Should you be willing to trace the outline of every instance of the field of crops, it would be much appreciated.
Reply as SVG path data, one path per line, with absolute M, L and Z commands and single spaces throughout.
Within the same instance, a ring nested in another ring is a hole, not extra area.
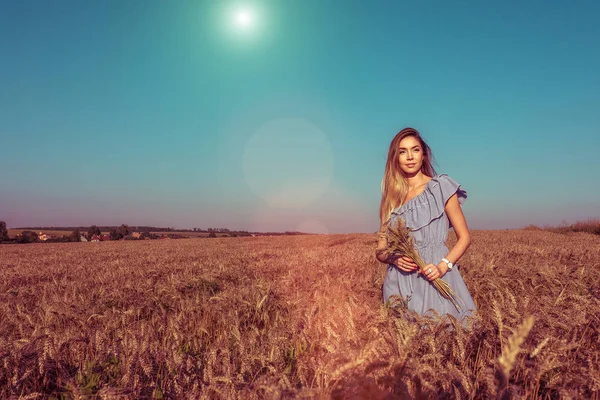
M 135 241 L 0 245 L 0 398 L 67 398 L 94 395 L 100 398 L 369 398 L 373 399 L 396 398 L 598 398 L 600 383 L 600 236 L 587 233 L 554 233 L 541 230 L 472 231 L 472 246 L 458 264 L 480 312 L 468 332 L 456 324 L 432 321 L 415 324 L 406 319 L 399 305 L 385 307 L 380 300 L 385 266 L 374 259 L 375 234 L 225 238 L 207 240 Z

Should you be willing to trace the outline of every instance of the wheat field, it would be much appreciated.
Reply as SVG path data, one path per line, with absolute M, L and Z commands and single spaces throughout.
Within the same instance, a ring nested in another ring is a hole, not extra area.
M 411 322 L 404 316 L 401 303 L 382 305 L 381 288 L 386 267 L 375 259 L 376 234 L 262 237 L 12 245 L 0 245 L 0 398 L 242 398 L 327 398 L 342 399 L 433 398 L 466 399 L 495 398 L 600 398 L 600 236 L 587 233 L 562 234 L 538 230 L 512 230 L 508 231 L 472 231 L 472 245 L 458 265 L 478 307 L 478 315 L 470 321 L 472 330 L 465 330 L 457 323 L 434 320 Z

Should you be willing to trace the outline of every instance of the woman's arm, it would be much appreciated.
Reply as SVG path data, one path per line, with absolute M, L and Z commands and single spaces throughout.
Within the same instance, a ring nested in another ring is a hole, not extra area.
M 453 227 L 457 237 L 457 242 L 445 257 L 449 261 L 454 264 L 462 257 L 470 245 L 471 241 L 469 230 L 463 213 L 459 203 L 457 194 L 455 192 L 448 200 L 445 206 L 445 211 Z M 448 266 L 443 260 L 437 265 L 443 276 L 448 270 Z

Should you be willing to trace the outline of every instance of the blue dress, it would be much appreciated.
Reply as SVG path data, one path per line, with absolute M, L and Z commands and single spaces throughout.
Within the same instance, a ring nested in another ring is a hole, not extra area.
M 467 197 L 467 193 L 460 185 L 445 174 L 440 174 L 433 177 L 427 184 L 423 192 L 391 212 L 391 223 L 395 224 L 397 218 L 402 218 L 406 226 L 412 230 L 410 234 L 414 244 L 423 261 L 427 264 L 439 264 L 449 251 L 445 244 L 451 224 L 444 210 L 446 202 L 453 194 L 457 193 L 459 204 L 463 204 Z M 433 285 L 422 275 L 416 272 L 404 272 L 394 265 L 389 263 L 386 273 L 383 286 L 383 297 L 386 302 L 391 295 L 399 295 L 407 301 L 408 309 L 422 315 L 433 315 L 430 310 L 435 310 L 439 316 L 450 314 L 462 322 L 463 326 L 467 326 L 465 317 L 472 315 L 476 311 L 476 307 L 459 271 L 456 267 L 449 271 L 441 278 L 449 284 L 451 288 L 461 300 L 460 312 L 451 301 L 443 297 Z

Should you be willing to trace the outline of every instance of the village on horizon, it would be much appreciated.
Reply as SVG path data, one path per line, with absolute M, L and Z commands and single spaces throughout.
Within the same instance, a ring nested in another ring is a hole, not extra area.
M 55 226 L 45 227 L 27 227 L 7 228 L 4 221 L 0 221 L 0 243 L 68 242 L 94 242 L 124 240 L 180 239 L 189 238 L 243 237 L 293 235 L 314 235 L 310 233 L 293 231 L 277 232 L 251 232 L 243 230 L 231 230 L 227 228 L 212 228 L 202 229 L 198 228 L 186 229 L 179 229 L 168 227 L 142 226 L 131 226 L 124 224 L 120 226 L 99 226 L 59 227 Z

